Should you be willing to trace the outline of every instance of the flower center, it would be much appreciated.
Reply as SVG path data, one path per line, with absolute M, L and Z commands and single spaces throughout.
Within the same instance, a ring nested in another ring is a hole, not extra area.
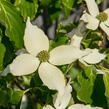
M 101 12 L 97 17 L 97 19 L 101 21 L 102 22 L 106 21 L 108 18 L 108 16 L 105 12 Z
M 49 60 L 50 56 L 48 52 L 49 51 L 44 50 L 40 52 L 40 54 L 39 52 L 37 56 L 41 62 L 47 62 Z

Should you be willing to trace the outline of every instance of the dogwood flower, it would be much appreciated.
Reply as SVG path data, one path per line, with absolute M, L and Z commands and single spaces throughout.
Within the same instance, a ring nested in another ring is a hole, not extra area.
M 96 49 L 93 49 L 87 48 L 80 51 L 85 53 L 87 54 L 83 56 L 83 55 L 79 58 L 78 58 L 80 62 L 87 66 L 89 65 L 87 64 L 97 64 L 98 63 L 106 57 L 106 54 L 99 53 L 98 49 L 94 48 Z M 73 47 L 80 49 L 80 45 L 82 38 L 82 37 L 75 34 L 71 39 L 71 41 L 70 45 Z
M 85 0 L 86 4 L 87 4 L 88 10 L 90 14 L 88 14 L 85 10 L 84 13 L 80 19 L 81 20 L 82 20 L 87 23 L 86 26 L 88 29 L 96 30 L 98 27 L 99 25 L 101 29 L 107 34 L 109 40 L 109 8 L 103 11 L 104 12 L 99 12 L 98 6 L 97 5 L 95 1 L 96 0 Z
M 68 105 L 71 98 L 72 86 L 71 88 L 70 82 L 71 81 L 69 81 L 66 86 L 64 90 L 64 91 L 63 95 L 59 93 L 57 93 L 54 97 L 53 103 L 55 108 L 58 109 L 65 109 Z
M 103 54 L 99 53 L 98 49 L 94 48 L 96 49 L 92 49 L 88 48 L 84 50 L 90 53 L 89 54 L 79 59 L 79 61 L 85 65 L 86 66 L 88 66 L 88 64 L 97 64 L 98 63 L 106 57 L 106 54 Z
M 55 66 L 53 65 L 60 65 L 69 64 L 73 61 L 79 58 L 84 55 L 84 54 L 85 53 L 78 49 L 68 45 L 63 45 L 55 48 L 51 51 L 49 53 L 49 41 L 47 37 L 41 29 L 40 29 L 36 26 L 32 25 L 29 18 L 28 19 L 26 25 L 24 37 L 24 44 L 26 49 L 28 53 L 23 53 L 17 56 L 10 65 L 7 66 L 7 67 L 2 74 L 2 75 L 6 75 L 7 73 L 5 72 L 11 73 L 15 76 L 19 76 L 26 75 L 30 74 L 34 72 L 38 69 L 38 72 L 41 79 L 46 86 L 50 89 L 58 90 L 58 92 L 62 93 L 65 87 L 65 80 L 64 76 L 60 70 Z

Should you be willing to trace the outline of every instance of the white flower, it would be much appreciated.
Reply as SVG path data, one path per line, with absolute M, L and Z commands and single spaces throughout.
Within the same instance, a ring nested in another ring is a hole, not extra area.
M 98 49 L 94 48 L 96 49 L 92 49 L 89 48 L 81 50 L 81 54 L 80 55 L 82 54 L 83 55 L 78 58 L 80 62 L 87 66 L 89 65 L 87 64 L 97 64 L 98 63 L 106 57 L 106 54 L 103 54 L 99 53 Z M 79 49 L 80 51 L 80 45 L 82 38 L 82 37 L 75 34 L 71 39 L 71 41 L 70 45 L 76 49 Z
M 109 8 L 103 11 L 104 12 L 99 12 L 98 6 L 97 5 L 95 1 L 96 0 L 85 0 L 86 4 L 87 4 L 88 10 L 90 14 L 89 14 L 85 11 L 81 18 L 79 19 L 82 20 L 87 23 L 86 27 L 89 29 L 96 30 L 98 27 L 99 25 L 103 31 L 107 34 L 108 37 L 109 35 Z M 109 37 L 108 38 L 109 40 Z
M 54 109 L 51 105 L 47 105 L 42 108 L 44 109 Z
M 71 81 L 69 81 L 66 86 L 64 90 L 64 94 L 63 95 L 59 93 L 57 93 L 54 97 L 53 103 L 55 108 L 58 109 L 65 109 L 68 105 L 71 98 L 72 86 L 71 88 L 70 82 Z M 52 106 L 48 105 L 46 106 L 44 106 L 43 109 L 54 109 Z
M 40 77 L 44 84 L 48 86 L 48 88 L 52 89 L 57 90 L 61 93 L 62 93 L 65 87 L 65 79 L 63 74 L 58 68 L 51 64 L 50 64 L 52 62 L 49 61 L 49 58 L 49 56 L 51 60 L 51 56 L 48 51 L 49 49 L 49 41 L 47 37 L 42 30 L 37 27 L 38 26 L 34 26 L 30 23 L 30 19 L 28 18 L 26 25 L 25 33 L 24 38 L 24 44 L 26 48 L 26 50 L 30 53 L 21 54 L 15 58 L 11 64 L 7 66 L 7 67 L 2 74 L 2 76 L 4 76 L 8 73 L 12 73 L 14 76 L 18 76 L 27 75 L 32 73 L 36 71 L 38 67 L 38 72 Z M 48 60 L 49 62 L 50 62 L 48 64 Z M 41 64 L 39 63 L 42 62 Z
M 84 55 L 84 51 L 83 53 L 80 49 L 78 49 L 69 45 L 63 45 L 55 48 L 51 51 L 49 53 L 49 41 L 47 37 L 42 30 L 35 26 L 30 23 L 30 19 L 28 18 L 26 25 L 24 37 L 24 44 L 26 49 L 28 53 L 22 54 L 21 54 L 15 58 L 11 64 L 7 66 L 7 67 L 2 74 L 2 76 L 6 75 L 7 73 L 11 73 L 15 76 L 19 76 L 26 75 L 30 74 L 36 71 L 38 67 L 38 72 L 41 79 L 46 86 L 48 86 L 49 89 L 53 89 L 58 91 L 58 92 L 62 94 L 65 87 L 65 80 L 64 76 L 60 70 L 56 67 L 53 65 L 60 65 L 69 64 L 79 58 Z
M 75 105 L 71 105 L 68 109 L 104 109 L 100 107 L 92 107 L 89 105 L 77 104 L 73 104 Z
M 72 86 L 71 88 L 70 82 L 71 81 L 69 81 L 66 86 L 64 92 L 64 94 L 63 95 L 59 93 L 57 93 L 54 97 L 54 107 L 57 109 L 65 109 L 68 105 L 71 98 Z
M 88 48 L 84 50 L 87 52 L 89 52 L 89 54 L 79 59 L 80 62 L 87 66 L 89 65 L 87 64 L 97 64 L 98 63 L 106 57 L 106 54 L 103 54 L 99 53 L 98 49 L 90 49 Z

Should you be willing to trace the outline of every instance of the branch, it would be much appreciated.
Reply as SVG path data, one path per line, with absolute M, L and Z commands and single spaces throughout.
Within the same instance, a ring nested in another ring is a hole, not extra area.
M 13 83 L 15 83 L 15 84 L 19 89 L 24 90 L 26 90 L 16 81 L 18 80 L 14 80 Z

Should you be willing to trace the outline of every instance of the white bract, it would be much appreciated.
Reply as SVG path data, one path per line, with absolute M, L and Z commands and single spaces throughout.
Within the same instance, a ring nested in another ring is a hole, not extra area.
M 81 58 L 78 58 L 80 62 L 87 66 L 89 65 L 87 64 L 97 64 L 98 63 L 106 57 L 106 54 L 103 54 L 99 53 L 98 49 L 94 48 L 96 49 L 92 49 L 89 48 L 81 50 L 81 52 L 85 52 L 84 53 L 84 56 L 83 55 L 79 57 Z M 71 39 L 71 44 L 70 45 L 76 49 L 77 48 L 80 50 L 80 45 L 82 38 L 83 37 L 78 36 L 75 34 Z M 82 54 L 83 54 L 83 53 L 80 53 Z
M 92 107 L 89 105 L 79 104 L 75 104 L 70 106 L 69 105 L 68 109 L 104 109 L 100 107 Z M 44 109 L 59 109 L 57 108 L 53 108 L 52 106 L 48 105 L 47 105 L 42 108 Z M 60 109 L 61 109 L 61 108 L 60 107 Z M 65 109 L 65 108 L 64 107 L 64 109 Z
M 75 105 L 71 105 L 68 109 L 104 109 L 100 107 L 92 107 L 89 105 L 77 104 L 73 104 Z
M 65 109 L 68 105 L 71 98 L 72 86 L 71 88 L 70 82 L 68 82 L 64 90 L 64 91 L 63 95 L 59 93 L 57 93 L 54 97 L 53 103 L 55 108 L 58 109 Z M 44 106 L 43 109 L 54 109 L 52 106 L 48 105 L 46 106 Z
M 81 20 L 82 20 L 87 23 L 86 27 L 89 29 L 96 30 L 98 27 L 99 25 L 101 29 L 107 34 L 109 40 L 109 8 L 103 11 L 104 12 L 99 12 L 98 6 L 97 5 L 95 1 L 96 0 L 85 0 L 86 4 L 87 4 L 88 10 L 90 14 L 88 14 L 85 10 L 84 13 L 80 19 Z
M 83 37 L 81 36 L 79 36 L 77 35 L 75 33 L 71 39 L 71 41 L 70 45 L 72 46 L 80 49 L 80 44 Z
M 53 99 L 54 102 L 53 103 L 55 108 L 58 109 L 65 109 L 68 105 L 71 98 L 72 86 L 71 88 L 70 82 L 71 81 L 69 81 L 66 86 L 64 90 L 64 94 L 63 95 L 59 93 L 57 93 L 54 97 L 54 101 Z
M 106 54 L 103 54 L 99 53 L 98 49 L 94 48 L 96 49 L 90 49 L 88 48 L 84 50 L 87 52 L 89 52 L 89 54 L 79 59 L 80 62 L 87 66 L 89 65 L 87 64 L 97 64 L 98 63 L 106 57 Z

